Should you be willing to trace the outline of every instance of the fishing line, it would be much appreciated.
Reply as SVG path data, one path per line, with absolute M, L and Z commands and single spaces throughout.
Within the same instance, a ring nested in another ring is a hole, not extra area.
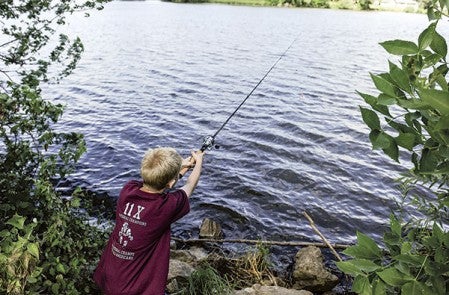
M 207 149 L 211 149 L 214 145 L 215 138 L 219 133 L 227 124 L 230 120 L 245 103 L 262 82 L 275 67 L 278 63 L 285 55 L 289 50 L 295 42 L 299 36 L 299 34 L 291 43 L 288 47 L 283 53 L 265 74 L 260 80 L 253 88 L 245 98 L 224 122 L 218 130 L 211 136 L 206 136 L 203 140 L 203 144 L 201 148 L 201 151 L 205 151 Z

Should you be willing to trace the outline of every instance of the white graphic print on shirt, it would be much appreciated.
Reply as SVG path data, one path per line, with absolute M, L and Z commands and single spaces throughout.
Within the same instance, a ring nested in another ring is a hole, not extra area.
M 132 241 L 133 239 L 132 233 L 131 232 L 131 228 L 130 228 L 128 223 L 126 222 L 125 222 L 122 227 L 119 233 L 119 243 L 124 246 L 125 248 L 128 243 L 128 240 Z

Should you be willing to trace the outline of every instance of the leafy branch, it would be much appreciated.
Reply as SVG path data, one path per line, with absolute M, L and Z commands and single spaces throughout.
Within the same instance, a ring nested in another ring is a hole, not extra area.
M 400 150 L 408 157 L 414 168 L 400 180 L 403 193 L 403 207 L 407 196 L 414 194 L 410 206 L 424 213 L 424 218 L 404 220 L 392 214 L 390 220 L 390 228 L 384 233 L 382 250 L 372 239 L 361 233 L 357 233 L 357 245 L 347 248 L 343 253 L 353 258 L 336 264 L 342 271 L 354 277 L 352 290 L 360 294 L 446 294 L 449 290 L 449 232 L 444 230 L 449 221 L 449 91 L 447 75 L 449 71 L 447 60 L 448 47 L 446 40 L 437 30 L 438 22 L 449 13 L 449 4 L 445 1 L 432 0 L 427 7 L 430 24 L 419 36 L 417 42 L 402 40 L 385 41 L 379 44 L 391 55 L 401 57 L 398 64 L 389 61 L 389 72 L 370 75 L 375 86 L 380 93 L 376 95 L 359 93 L 369 107 L 360 107 L 363 122 L 370 128 L 369 138 L 374 149 L 379 149 L 398 163 Z M 433 197 L 413 189 L 419 186 L 426 189 Z M 400 115 L 392 117 L 391 112 L 400 110 Z M 382 115 L 387 123 L 380 125 Z

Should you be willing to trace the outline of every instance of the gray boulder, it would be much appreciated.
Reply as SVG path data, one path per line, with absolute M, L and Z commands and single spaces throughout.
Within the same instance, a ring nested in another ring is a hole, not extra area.
M 167 290 L 171 293 L 177 290 L 178 288 L 178 284 L 180 284 L 184 283 L 188 281 L 188 277 L 191 275 L 194 270 L 194 268 L 189 264 L 185 262 L 175 259 L 170 259 L 169 266 L 169 271 L 167 283 Z
M 338 277 L 329 272 L 324 266 L 323 261 L 323 256 L 320 249 L 314 246 L 309 246 L 298 251 L 295 257 L 295 264 L 293 274 L 293 281 L 294 283 L 293 288 L 300 290 L 305 289 L 314 292 L 324 292 L 332 290 L 338 283 Z

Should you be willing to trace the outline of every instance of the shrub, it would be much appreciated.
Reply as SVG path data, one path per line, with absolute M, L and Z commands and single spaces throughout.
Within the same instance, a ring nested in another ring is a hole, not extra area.
M 385 232 L 383 239 L 384 246 L 382 250 L 372 239 L 361 233 L 357 234 L 357 244 L 343 252 L 355 259 L 337 263 L 338 267 L 346 273 L 354 276 L 353 290 L 360 294 L 446 294 L 449 290 L 449 268 L 447 264 L 449 257 L 449 233 L 443 227 L 449 223 L 449 91 L 447 75 L 449 69 L 446 61 L 447 45 L 445 38 L 437 32 L 436 28 L 443 14 L 443 10 L 448 10 L 447 3 L 434 0 L 427 6 L 430 25 L 419 35 L 417 43 L 404 40 L 394 40 L 380 43 L 391 54 L 400 57 L 399 65 L 389 61 L 389 72 L 370 75 L 380 94 L 376 96 L 363 93 L 359 93 L 370 107 L 360 107 L 363 120 L 371 130 L 369 137 L 374 149 L 378 149 L 399 163 L 400 148 L 409 151 L 404 154 L 404 158 L 409 158 L 413 168 L 401 180 L 404 193 L 402 203 L 423 213 L 423 218 L 418 219 L 404 215 L 391 217 L 389 230 Z M 379 115 L 384 116 L 385 123 L 381 123 Z
M 103 246 L 103 233 L 88 223 L 90 218 L 80 206 L 80 197 L 61 196 L 55 189 L 55 183 L 69 174 L 86 148 L 82 134 L 57 132 L 53 128 L 63 113 L 63 106 L 45 100 L 40 87 L 41 83 L 60 80 L 74 70 L 83 50 L 83 46 L 79 37 L 72 40 L 65 34 L 56 35 L 57 39 L 52 39 L 56 32 L 56 27 L 64 24 L 68 14 L 93 8 L 101 9 L 105 0 L 100 0 L 81 2 L 72 0 L 66 1 L 36 0 L 22 1 L 7 0 L 0 2 L 0 24 L 2 31 L 2 43 L 0 47 L 0 131 L 0 219 L 0 266 L 7 271 L 0 274 L 0 293 L 22 294 L 26 293 L 55 294 L 88 294 L 95 291 L 90 279 L 92 263 Z

